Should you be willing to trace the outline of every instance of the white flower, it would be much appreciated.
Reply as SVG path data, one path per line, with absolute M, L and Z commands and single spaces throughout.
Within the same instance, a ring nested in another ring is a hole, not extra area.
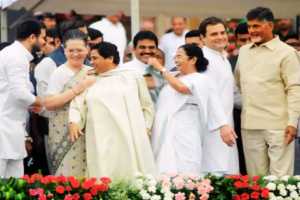
M 297 183 L 297 188 L 300 189 L 300 182 Z
M 279 179 L 281 180 L 286 181 L 289 181 L 287 180 L 291 177 L 287 175 L 283 176 Z
M 143 200 L 149 200 L 151 197 L 149 193 L 146 192 L 148 191 L 142 190 L 141 190 L 139 194 L 141 195 Z
M 262 179 L 270 181 L 274 181 L 278 180 L 278 177 L 273 175 L 269 175 L 271 176 L 267 176 Z
M 156 192 L 156 187 L 154 186 L 149 186 L 148 189 L 149 192 L 154 193 Z
M 289 191 L 294 191 L 298 188 L 294 185 L 288 184 L 286 187 Z
M 299 196 L 297 192 L 296 191 L 292 191 L 290 194 L 290 197 L 294 199 L 298 198 Z
M 157 183 L 155 179 L 151 179 L 151 181 L 150 179 L 148 183 L 149 185 L 150 186 L 154 186 L 155 187 Z
M 169 191 L 169 192 L 164 193 L 164 200 L 173 200 L 174 194 L 173 193 Z
M 275 194 L 273 192 L 269 192 L 269 198 L 275 197 L 276 198 Z
M 266 187 L 271 191 L 277 190 L 276 189 L 276 184 L 271 182 L 267 184 Z
M 151 198 L 151 200 L 161 200 L 161 197 L 158 195 L 153 195 Z
M 284 190 L 285 189 L 285 185 L 281 183 L 279 185 L 278 183 L 277 189 L 280 190 Z
M 136 189 L 142 190 L 143 188 L 144 183 L 143 180 L 139 179 L 136 179 L 134 183 L 134 185 L 138 188 Z
M 280 189 L 279 192 L 281 196 L 286 196 L 287 194 L 287 190 L 283 189 Z
M 300 175 L 296 175 L 292 177 L 295 179 L 296 180 L 300 180 Z

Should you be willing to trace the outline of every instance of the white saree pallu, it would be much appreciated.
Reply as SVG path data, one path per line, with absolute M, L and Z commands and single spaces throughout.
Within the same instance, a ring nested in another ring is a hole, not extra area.
M 157 112 L 153 129 L 152 144 L 158 168 L 160 173 L 186 173 L 200 175 L 202 171 L 203 138 L 206 134 L 210 134 L 209 130 L 215 130 L 226 123 L 226 118 L 219 101 L 213 84 L 206 75 L 198 73 L 193 73 L 180 78 L 186 86 L 188 86 L 192 94 L 190 95 L 180 94 L 168 85 L 163 88 L 160 94 L 157 105 Z

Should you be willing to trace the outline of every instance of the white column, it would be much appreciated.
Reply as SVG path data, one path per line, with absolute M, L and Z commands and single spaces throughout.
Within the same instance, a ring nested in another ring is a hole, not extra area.
M 1 22 L 0 20 L 1 28 L 1 42 L 7 42 L 8 39 L 7 34 L 7 11 L 5 9 L 1 9 L 1 18 L 0 16 L 1 20 L 0 18 Z
M 131 30 L 132 40 L 134 36 L 140 29 L 140 13 L 139 0 L 132 0 L 130 1 L 131 5 Z

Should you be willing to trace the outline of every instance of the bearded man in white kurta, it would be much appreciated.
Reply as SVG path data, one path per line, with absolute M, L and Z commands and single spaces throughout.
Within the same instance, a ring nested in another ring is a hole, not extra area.
M 209 17 L 202 22 L 199 27 L 200 33 L 205 45 L 203 49 L 204 56 L 208 59 L 209 63 L 208 67 L 207 74 L 216 85 L 224 111 L 227 117 L 227 122 L 233 126 L 233 115 L 232 117 L 234 98 L 234 80 L 230 64 L 225 55 L 224 54 L 224 49 L 228 42 L 225 26 L 223 21 L 214 17 Z M 235 174 L 239 173 L 239 166 L 237 148 L 236 143 L 230 146 L 222 141 L 222 135 L 220 135 L 220 131 L 214 131 L 204 137 L 203 150 L 203 173 L 228 174 Z

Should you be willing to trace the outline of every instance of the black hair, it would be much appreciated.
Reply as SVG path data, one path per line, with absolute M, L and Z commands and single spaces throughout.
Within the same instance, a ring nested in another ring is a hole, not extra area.
M 237 37 L 238 34 L 248 34 L 248 27 L 247 23 L 242 23 L 238 24 L 238 25 L 235 31 L 235 36 Z
M 96 39 L 100 37 L 101 38 L 103 38 L 103 35 L 101 31 L 91 28 L 86 29 L 88 30 L 88 34 L 91 40 L 92 40 Z
M 43 14 L 42 17 L 43 19 L 47 18 L 56 20 L 54 19 L 56 19 L 54 14 L 50 13 L 51 12 L 47 12 Z
M 75 28 L 86 27 L 87 25 L 85 21 L 83 20 L 74 20 L 73 23 L 74 23 L 74 27 L 72 28 Z
M 78 29 L 78 28 L 86 26 L 85 22 L 81 20 L 82 21 L 69 20 L 68 21 L 64 21 L 60 23 L 59 27 L 58 31 L 59 29 L 59 34 L 61 39 L 63 39 L 65 34 L 66 34 L 67 31 L 74 29 Z
M 264 20 L 272 22 L 274 21 L 274 16 L 272 12 L 269 8 L 263 7 L 257 7 L 253 9 L 252 9 L 247 13 L 246 17 L 248 21 L 253 20 L 255 20 L 264 21 Z
M 47 29 L 46 31 L 46 35 L 47 37 L 56 38 L 61 38 L 59 36 L 59 32 L 57 28 L 50 28 L 52 29 Z
M 11 44 L 10 42 L 1 42 L 0 45 L 0 51 Z
M 191 59 L 195 57 L 197 60 L 195 64 L 197 72 L 205 72 L 207 69 L 208 61 L 204 56 L 202 51 L 200 47 L 197 46 L 199 45 L 193 44 L 185 44 L 181 46 L 178 48 L 182 48 L 185 52 L 187 56 Z
M 190 31 L 185 34 L 185 38 L 194 37 L 200 37 L 200 31 L 198 30 L 192 30 Z
M 134 37 L 133 41 L 133 45 L 135 49 L 138 43 L 138 41 L 144 40 L 146 39 L 151 40 L 155 42 L 156 48 L 158 45 L 158 39 L 157 37 L 153 32 L 149 31 L 139 31 Z
M 117 65 L 119 64 L 120 60 L 119 53 L 116 45 L 113 44 L 108 42 L 103 42 L 98 44 L 97 44 L 91 47 L 91 50 L 97 50 L 97 51 L 102 57 L 106 59 L 107 58 L 112 57 L 113 59 L 113 63 Z
M 64 36 L 63 39 L 64 45 L 66 45 L 66 42 L 69 40 L 78 39 L 84 41 L 85 44 L 87 44 L 87 35 L 77 29 L 72 29 L 68 31 L 67 31 Z
M 207 26 L 212 25 L 222 24 L 226 29 L 226 26 L 224 22 L 224 21 L 219 18 L 215 17 L 209 17 L 205 19 L 200 23 L 199 27 L 199 31 L 201 35 L 205 37 L 206 36 Z
M 41 34 L 41 31 L 42 27 L 40 22 L 36 20 L 30 19 L 25 21 L 24 21 L 20 23 L 17 27 L 16 34 L 16 38 L 19 40 L 24 40 L 28 38 L 29 36 L 33 34 L 37 37 Z
M 288 34 L 286 37 L 285 36 L 283 41 L 286 41 L 290 39 L 294 39 L 299 40 L 299 38 L 298 34 L 294 33 L 290 33 L 292 34 Z

